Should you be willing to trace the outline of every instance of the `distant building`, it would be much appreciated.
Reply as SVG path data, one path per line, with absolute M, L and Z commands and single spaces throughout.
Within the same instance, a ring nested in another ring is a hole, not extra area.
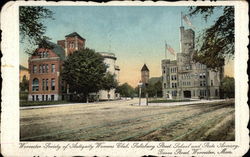
M 47 46 L 39 46 L 28 60 L 29 64 L 30 77 L 29 86 L 29 92 L 28 101 L 48 101 L 63 100 L 65 95 L 61 94 L 66 91 L 66 86 L 64 82 L 62 82 L 61 77 L 62 64 L 65 59 L 65 57 L 77 50 L 84 48 L 85 44 L 85 39 L 75 32 L 65 36 L 65 40 L 61 40 L 57 42 L 58 44 L 53 43 L 46 40 Z
M 186 31 L 182 25 L 180 28 L 180 48 L 181 52 L 177 54 L 177 60 L 162 59 L 162 75 L 163 79 L 162 83 L 163 93 L 163 97 L 166 98 L 180 99 L 187 98 L 220 98 L 219 93 L 220 93 L 219 89 L 221 80 L 223 76 L 223 70 L 216 72 L 209 69 L 204 65 L 199 63 L 195 63 L 192 58 L 195 48 L 195 34 L 193 30 L 188 28 Z
M 149 83 L 149 70 L 147 66 L 145 65 L 147 64 L 144 64 L 141 70 L 141 81 L 144 85 Z
M 29 80 L 30 76 L 28 68 L 25 67 L 21 65 L 19 65 L 19 82 L 22 82 L 24 79 Z
M 116 59 L 118 58 L 116 58 L 114 53 L 100 52 L 99 52 L 104 58 L 104 63 L 108 66 L 107 71 L 107 72 L 111 72 L 110 73 L 115 75 L 115 79 L 116 79 L 118 83 L 119 81 L 119 73 L 120 69 L 119 66 L 116 65 Z M 118 99 L 120 97 L 119 93 L 117 93 L 116 94 L 115 89 L 111 89 L 109 92 L 105 90 L 100 90 L 98 93 L 99 99 L 101 100 L 105 100 L 112 99 L 110 100 Z

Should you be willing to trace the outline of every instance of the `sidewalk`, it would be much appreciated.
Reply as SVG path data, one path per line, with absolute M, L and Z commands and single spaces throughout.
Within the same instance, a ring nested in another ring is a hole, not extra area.
M 128 101 L 126 100 L 115 100 L 111 101 L 101 101 L 97 102 L 83 103 L 74 103 L 62 104 L 48 105 L 33 106 L 26 106 L 18 108 L 21 110 L 28 109 L 37 109 L 42 108 L 57 107 L 70 106 L 84 104 L 89 104 L 87 105 L 94 104 L 98 104 L 110 102 L 121 101 Z
M 199 100 L 195 101 L 183 102 L 177 102 L 161 103 L 148 103 L 148 106 L 174 106 L 183 105 L 194 104 L 205 103 L 212 102 L 216 102 L 225 101 L 225 99 L 218 99 L 214 100 Z M 146 101 L 143 101 L 140 106 L 146 106 Z M 139 104 L 137 103 L 133 104 L 130 105 L 134 106 L 139 106 Z

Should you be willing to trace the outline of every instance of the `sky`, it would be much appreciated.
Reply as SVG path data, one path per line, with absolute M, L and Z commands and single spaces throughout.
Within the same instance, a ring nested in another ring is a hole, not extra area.
M 128 82 L 131 86 L 136 86 L 140 80 L 140 71 L 144 63 L 147 65 L 150 71 L 150 77 L 157 77 L 161 76 L 161 60 L 165 58 L 165 42 L 173 48 L 177 52 L 179 52 L 179 28 L 181 25 L 181 11 L 184 14 L 188 13 L 188 7 L 162 6 L 81 6 L 45 6 L 54 13 L 54 20 L 49 19 L 43 21 L 44 25 L 47 27 L 45 35 L 51 38 L 51 41 L 56 43 L 57 40 L 62 40 L 66 37 L 64 36 L 76 31 L 81 36 L 86 39 L 86 47 L 93 49 L 98 52 L 111 52 L 115 54 L 117 58 L 116 64 L 120 67 L 120 83 Z M 202 30 L 210 26 L 217 17 L 222 13 L 221 10 L 217 10 L 211 18 L 206 22 L 199 15 L 190 19 L 195 28 L 194 30 L 197 36 Z M 27 61 L 28 57 L 23 51 L 28 47 L 25 41 L 20 44 L 20 64 L 21 64 L 27 67 Z M 226 75 L 233 76 L 233 61 L 229 61 L 225 68 Z M 167 59 L 173 59 L 176 57 L 167 52 Z M 187 29 L 190 27 L 183 22 L 184 27 Z

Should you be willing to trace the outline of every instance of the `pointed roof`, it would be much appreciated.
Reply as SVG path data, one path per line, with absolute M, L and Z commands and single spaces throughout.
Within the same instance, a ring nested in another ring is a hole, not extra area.
M 39 44 L 39 48 L 48 48 L 50 49 L 60 57 L 60 59 L 64 60 L 65 58 L 65 52 L 63 48 L 61 46 L 54 43 L 48 40 L 41 40 L 43 41 Z
M 73 33 L 67 35 L 64 37 L 75 37 L 76 36 L 83 40 L 86 40 L 84 38 L 80 36 L 77 32 L 73 32 Z
M 148 66 L 147 68 L 146 64 L 144 64 L 141 70 L 142 71 L 149 71 Z
M 28 70 L 28 68 L 22 65 L 19 65 L 19 69 L 22 70 Z
M 65 52 L 63 48 L 61 46 L 49 41 L 46 42 L 53 47 L 52 48 L 51 50 L 54 52 L 63 60 L 65 59 Z

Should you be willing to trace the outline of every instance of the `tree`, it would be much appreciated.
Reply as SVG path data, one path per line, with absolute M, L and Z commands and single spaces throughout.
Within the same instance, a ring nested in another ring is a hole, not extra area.
M 102 83 L 103 83 L 102 85 L 102 89 L 107 90 L 108 92 L 108 96 L 110 91 L 110 90 L 116 88 L 118 85 L 118 83 L 115 78 L 115 75 L 110 73 L 111 72 L 107 72 L 104 77 Z M 109 96 L 108 99 L 109 101 Z
M 26 91 L 27 90 L 28 92 L 29 84 L 29 80 L 27 80 L 26 75 L 24 75 L 22 81 L 21 83 L 20 81 L 20 90 L 22 91 Z
M 107 67 L 104 63 L 103 60 L 104 60 L 102 56 L 93 50 L 86 48 L 75 52 L 67 57 L 68 58 L 64 61 L 62 73 L 62 79 L 66 81 L 69 85 L 70 91 L 75 93 L 80 96 L 85 100 L 86 98 L 88 102 L 88 97 L 89 93 L 95 93 L 99 91 L 99 90 L 103 88 L 103 82 L 106 72 Z
M 221 86 L 222 93 L 223 93 L 225 97 L 230 98 L 234 98 L 235 92 L 235 82 L 233 77 L 229 77 L 227 76 L 223 78 Z
M 26 38 L 30 44 L 35 45 L 39 44 L 41 40 L 42 39 L 46 29 L 46 27 L 43 23 L 43 20 L 48 19 L 53 19 L 53 12 L 50 10 L 46 8 L 39 6 L 20 6 L 19 11 L 19 27 L 21 39 L 21 41 Z
M 196 7 L 190 7 L 189 10 L 189 16 L 193 16 L 199 14 L 203 15 L 204 20 L 207 21 L 209 17 L 213 14 L 215 9 L 223 9 L 223 13 L 210 27 L 203 31 L 203 33 L 199 36 L 197 40 L 198 46 L 197 51 L 194 55 L 193 58 L 194 60 L 203 64 L 207 65 L 208 68 L 215 69 L 220 69 L 220 67 L 224 66 L 225 62 L 225 58 L 232 58 L 234 55 L 235 41 L 234 34 L 235 36 L 234 15 L 234 7 L 232 6 L 218 7 L 220 6 L 198 6 Z
M 162 97 L 162 83 L 160 80 L 154 83 L 149 81 L 149 83 L 146 89 L 149 95 L 149 97 Z
M 124 97 L 134 97 L 135 92 L 133 87 L 128 84 L 129 83 L 125 83 L 117 87 L 116 91 L 118 94 L 119 92 L 121 96 Z

